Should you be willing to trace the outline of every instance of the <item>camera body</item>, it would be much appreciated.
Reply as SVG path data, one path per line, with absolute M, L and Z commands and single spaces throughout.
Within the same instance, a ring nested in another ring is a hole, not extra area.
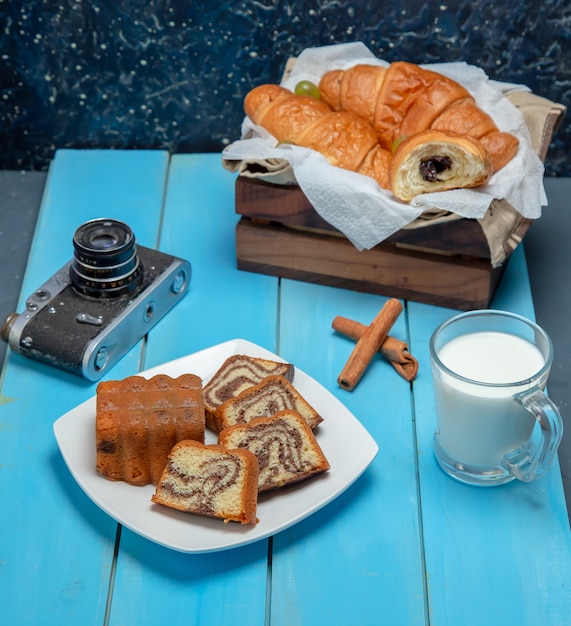
M 0 334 L 14 352 L 68 371 L 92 381 L 98 380 L 138 341 L 185 296 L 191 276 L 191 267 L 189 262 L 149 248 L 135 245 L 134 235 L 127 225 L 117 220 L 101 219 L 84 223 L 74 234 L 75 257 L 63 267 L 27 299 L 25 312 L 10 314 L 3 323 Z

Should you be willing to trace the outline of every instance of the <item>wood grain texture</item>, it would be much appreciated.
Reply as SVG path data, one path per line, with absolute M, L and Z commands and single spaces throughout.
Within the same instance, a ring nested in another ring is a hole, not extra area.
M 234 177 L 223 169 L 214 155 L 205 159 L 203 155 L 177 155 L 171 160 L 159 249 L 189 260 L 193 269 L 189 293 L 164 323 L 155 328 L 147 349 L 145 368 L 237 337 L 251 340 L 273 352 L 277 350 L 276 321 L 278 313 L 279 281 L 275 277 L 237 272 L 234 230 L 237 219 L 232 210 Z
M 295 281 L 282 280 L 281 293 L 280 354 L 287 359 L 291 359 L 341 400 L 363 424 L 379 445 L 379 453 L 367 471 L 350 490 L 317 514 L 275 537 L 272 567 L 272 604 L 271 623 L 275 626 L 288 626 L 292 624 L 358 624 L 362 626 L 425 624 L 424 582 L 413 425 L 413 409 L 410 387 L 379 354 L 375 357 L 355 390 L 349 393 L 337 386 L 337 376 L 355 346 L 353 341 L 334 332 L 330 324 L 337 314 L 368 323 L 386 302 L 384 297 Z M 407 340 L 406 315 L 401 315 L 390 331 L 396 337 Z M 320 428 L 327 428 L 326 418 Z
M 278 280 L 272 277 L 237 272 L 235 266 L 234 226 L 236 218 L 232 211 L 233 193 L 233 177 L 223 170 L 214 155 L 205 159 L 199 155 L 179 155 L 171 159 L 159 245 L 161 250 L 188 259 L 193 267 L 189 293 L 149 334 L 145 354 L 144 369 L 237 337 L 244 338 L 275 352 L 277 346 L 275 321 L 278 314 Z M 266 588 L 268 540 L 225 552 L 204 555 L 180 554 L 153 544 L 124 528 L 118 558 L 110 623 L 118 626 L 168 623 L 182 626 L 191 623 L 216 624 L 263 624 L 266 606 Z M 188 533 L 192 532 L 193 521 L 189 519 Z
M 405 341 L 419 362 L 418 374 L 412 385 L 403 380 L 380 354 L 374 356 L 358 387 L 349 394 L 335 382 L 355 343 L 330 327 L 338 314 L 367 325 L 387 300 L 386 296 L 236 269 L 234 179 L 220 164 L 220 155 L 182 155 L 171 158 L 163 152 L 59 151 L 51 168 L 22 293 L 27 295 L 70 258 L 72 230 L 84 220 L 106 214 L 128 221 L 143 245 L 158 247 L 192 262 L 193 274 L 188 296 L 112 369 L 108 376 L 120 377 L 240 335 L 278 353 L 324 385 L 361 421 L 379 445 L 379 453 L 364 475 L 335 502 L 270 540 L 219 553 L 195 555 L 174 553 L 123 528 L 115 561 L 116 523 L 83 494 L 64 464 L 53 437 L 52 424 L 60 415 L 94 394 L 94 384 L 10 353 L 0 391 L 13 400 L 0 406 L 0 487 L 5 496 L 0 525 L 0 622 L 9 625 L 109 624 L 119 626 L 164 623 L 177 625 L 237 623 L 280 626 L 299 624 L 383 626 L 505 626 L 567 626 L 571 609 L 571 538 L 558 463 L 538 482 L 482 489 L 460 485 L 441 472 L 433 457 L 434 408 L 427 342 L 436 325 L 458 311 L 408 300 L 390 335 Z M 518 248 L 508 263 L 491 306 L 534 316 L 523 248 Z M 296 250 L 302 270 L 307 258 L 320 260 L 310 241 Z M 277 260 L 284 252 L 275 246 Z
M 427 579 L 429 583 L 429 607 L 432 623 L 499 626 L 510 623 L 532 626 L 539 624 L 567 625 L 571 614 L 571 540 L 558 463 L 554 463 L 547 476 L 531 484 L 515 482 L 500 487 L 480 488 L 461 485 L 443 473 L 433 459 L 432 442 L 435 426 L 434 401 L 429 366 L 428 341 L 433 330 L 454 311 L 408 302 L 409 325 L 411 329 L 410 347 L 419 361 L 419 370 L 426 373 L 413 382 L 416 412 L 415 422 L 418 446 L 419 472 Z M 519 248 L 511 258 L 492 306 L 516 312 L 533 319 L 534 315 L 523 249 Z
M 340 233 L 337 229 L 323 219 L 315 210 L 299 187 L 294 185 L 275 185 L 256 179 L 237 177 L 236 183 L 235 211 L 242 216 L 277 222 L 292 227 L 300 227 L 318 229 L 326 233 Z M 424 226 L 420 228 L 412 228 L 402 229 L 387 239 L 387 243 L 400 244 L 437 253 L 458 254 L 483 259 L 490 259 L 490 252 L 488 243 L 481 227 L 477 220 L 469 219 L 458 219 Z
M 488 306 L 504 267 L 492 268 L 489 261 L 447 256 L 407 250 L 383 243 L 370 250 L 358 251 L 348 240 L 339 237 L 306 232 L 271 224 L 260 224 L 242 217 L 236 228 L 236 248 L 238 267 L 244 270 L 393 297 L 413 299 L 421 302 L 467 310 Z
M 100 510 L 81 490 L 72 478 L 59 452 L 52 430 L 53 422 L 63 414 L 94 394 L 95 385 L 49 366 L 32 362 L 18 355 L 8 354 L 2 382 L 2 393 L 13 401 L 0 406 L 1 435 L 0 440 L 0 488 L 5 497 L 0 523 L 1 588 L 0 621 L 4 624 L 28 624 L 103 623 L 113 555 L 117 524 Z M 154 245 L 158 230 L 169 156 L 162 152 L 143 152 L 133 153 L 60 151 L 51 165 L 30 255 L 18 311 L 23 309 L 24 299 L 72 257 L 72 233 L 83 221 L 104 215 L 117 217 L 129 223 L 139 238 L 148 245 Z M 142 347 L 140 342 L 111 372 L 122 377 L 138 372 Z

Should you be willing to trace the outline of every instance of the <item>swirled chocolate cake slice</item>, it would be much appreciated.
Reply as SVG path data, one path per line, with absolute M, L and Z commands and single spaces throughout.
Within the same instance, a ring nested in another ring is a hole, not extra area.
M 247 449 L 232 450 L 216 445 L 206 445 L 190 440 L 176 443 L 169 455 L 166 466 L 152 498 L 153 502 L 186 512 L 212 517 L 222 518 L 225 522 L 234 521 L 244 524 L 257 524 L 256 518 L 259 468 L 256 455 Z
M 282 410 L 293 409 L 302 415 L 311 429 L 315 429 L 317 425 L 324 420 L 321 416 L 294 387 L 292 383 L 282 376 L 268 376 L 256 385 L 246 388 L 238 396 L 225 401 L 216 410 L 214 414 L 214 422 L 215 428 L 218 432 L 230 426 L 246 423 L 257 417 L 269 417 Z
M 256 418 L 245 424 L 230 427 L 219 433 L 218 444 L 230 449 L 248 449 L 257 456 L 260 469 L 258 487 L 260 493 L 306 479 L 312 476 L 329 470 L 330 466 L 312 431 L 303 417 L 293 410 L 284 410 L 271 417 Z
M 292 364 L 279 362 L 261 358 L 244 355 L 233 355 L 228 357 L 219 369 L 204 387 L 204 400 L 207 426 L 217 431 L 214 421 L 214 413 L 217 407 L 227 400 L 238 395 L 245 389 L 258 383 L 268 376 L 275 375 L 280 375 L 289 380 L 293 380 L 295 370 Z
M 169 452 L 178 441 L 190 438 L 204 443 L 205 431 L 205 417 L 202 396 L 202 380 L 194 374 L 185 374 L 175 379 L 165 375 L 158 375 L 148 379 L 141 376 L 133 376 L 120 380 L 99 382 L 96 392 L 96 469 L 104 478 L 136 485 L 156 484 L 165 466 Z

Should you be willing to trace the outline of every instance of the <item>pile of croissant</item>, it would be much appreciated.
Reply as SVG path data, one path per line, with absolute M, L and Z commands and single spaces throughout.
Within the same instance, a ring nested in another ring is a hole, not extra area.
M 493 174 L 509 162 L 518 151 L 519 141 L 514 135 L 499 130 L 492 118 L 477 105 L 473 97 L 462 85 L 443 75 L 408 62 L 395 62 L 386 67 L 361 64 L 346 70 L 332 70 L 324 74 L 319 83 L 318 97 L 298 95 L 278 85 L 267 84 L 256 87 L 247 94 L 244 103 L 245 114 L 256 124 L 263 127 L 280 142 L 289 143 L 317 150 L 333 165 L 371 177 L 384 189 L 389 190 L 398 199 L 407 202 L 419 194 L 485 185 Z

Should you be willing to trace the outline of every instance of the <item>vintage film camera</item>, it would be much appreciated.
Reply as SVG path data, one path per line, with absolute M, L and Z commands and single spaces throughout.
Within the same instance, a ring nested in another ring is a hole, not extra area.
M 27 299 L 25 312 L 9 314 L 0 327 L 0 336 L 14 352 L 71 372 L 92 381 L 98 380 L 186 294 L 191 275 L 190 262 L 136 244 L 134 234 L 128 225 L 116 219 L 101 218 L 86 222 L 77 229 L 73 238 L 74 258 Z

